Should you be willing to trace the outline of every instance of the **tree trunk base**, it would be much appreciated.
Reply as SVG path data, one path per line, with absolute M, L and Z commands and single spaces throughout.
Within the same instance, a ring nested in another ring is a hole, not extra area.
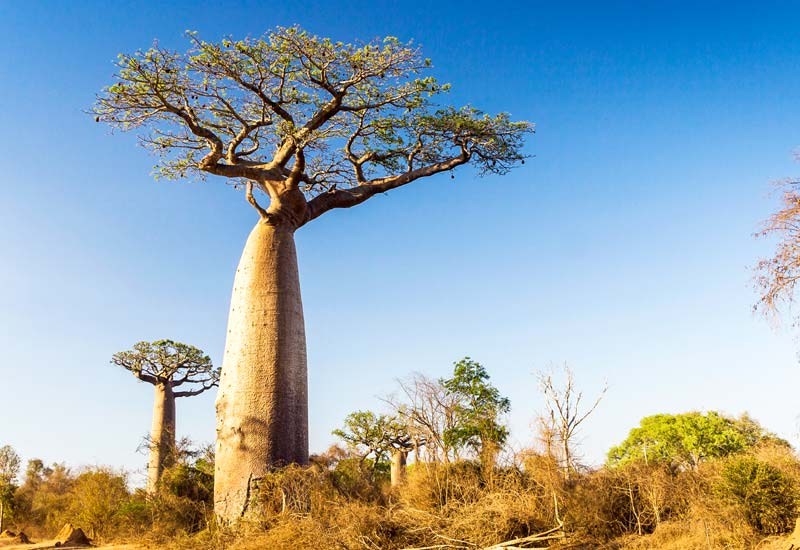
M 258 484 L 265 475 L 275 468 L 293 463 L 308 464 L 307 373 L 304 324 L 293 229 L 260 221 L 251 232 L 242 255 L 235 278 L 228 323 L 228 331 L 217 403 L 217 443 L 215 465 L 215 511 L 221 522 L 232 523 L 246 517 L 257 518 L 260 513 Z

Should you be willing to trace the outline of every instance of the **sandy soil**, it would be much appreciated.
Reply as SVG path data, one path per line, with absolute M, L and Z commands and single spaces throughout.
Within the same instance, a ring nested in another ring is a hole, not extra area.
M 14 542 L 9 543 L 0 541 L 0 550 L 27 550 L 50 549 L 54 548 L 56 540 L 51 540 L 47 541 L 35 542 L 32 544 L 21 544 Z M 143 550 L 145 547 L 129 544 L 124 544 L 120 545 L 115 545 L 93 546 L 89 548 L 97 550 Z

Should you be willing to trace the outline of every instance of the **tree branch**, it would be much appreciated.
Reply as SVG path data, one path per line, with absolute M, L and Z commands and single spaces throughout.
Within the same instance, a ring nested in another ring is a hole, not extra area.
M 406 172 L 397 176 L 376 179 L 349 189 L 335 189 L 324 192 L 308 202 L 307 214 L 303 224 L 307 223 L 332 209 L 339 208 L 348 208 L 360 204 L 376 194 L 388 191 L 407 184 L 417 179 L 450 170 L 469 161 L 470 153 L 462 148 L 462 153 L 458 156 L 424 167 Z
M 268 220 L 268 215 L 267 211 L 260 206 L 256 200 L 253 194 L 253 181 L 248 181 L 246 185 L 246 197 L 249 203 L 256 209 L 260 216 L 262 220 Z

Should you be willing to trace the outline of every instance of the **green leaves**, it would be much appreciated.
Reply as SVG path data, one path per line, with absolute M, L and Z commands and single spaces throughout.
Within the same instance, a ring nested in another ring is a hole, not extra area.
M 394 449 L 405 447 L 405 443 L 409 438 L 405 425 L 398 418 L 383 414 L 376 414 L 371 411 L 356 411 L 348 415 L 345 419 L 343 429 L 335 429 L 332 433 L 344 441 L 364 459 L 370 456 L 374 458 L 374 465 L 387 464 L 389 453 Z
M 456 446 L 469 446 L 478 452 L 491 443 L 493 447 L 502 445 L 508 437 L 509 430 L 499 422 L 499 417 L 510 410 L 510 400 L 500 395 L 499 390 L 489 383 L 489 375 L 481 364 L 466 357 L 454 364 L 453 377 L 440 381 L 448 392 L 458 397 L 458 404 L 455 411 L 458 418 L 454 426 L 444 434 L 445 440 L 448 444 Z
M 480 173 L 505 173 L 525 158 L 521 151 L 524 135 L 533 131 L 531 123 L 511 121 L 507 113 L 491 117 L 469 107 L 458 109 L 437 105 L 434 100 L 449 90 L 449 85 L 439 83 L 429 72 L 432 65 L 415 44 L 390 37 L 359 43 L 334 42 L 296 27 L 277 27 L 260 37 L 237 40 L 227 36 L 218 42 L 206 42 L 195 32 L 186 32 L 191 47 L 185 52 L 170 51 L 155 43 L 151 49 L 118 56 L 116 82 L 101 91 L 91 113 L 99 120 L 124 131 L 139 131 L 140 143 L 158 156 L 157 175 L 164 178 L 203 177 L 208 173 L 257 181 L 285 179 L 284 169 L 298 147 L 304 150 L 306 168 L 301 187 L 309 199 L 331 190 L 358 186 L 408 174 L 449 161 L 474 162 Z M 452 168 L 444 166 L 424 172 L 428 175 Z
M 170 383 L 174 388 L 185 383 L 204 389 L 217 385 L 221 369 L 213 367 L 211 360 L 203 351 L 193 346 L 179 342 L 165 339 L 152 342 L 140 341 L 130 350 L 116 353 L 112 356 L 111 363 L 122 367 L 128 370 L 141 380 L 153 384 Z
M 713 488 L 717 496 L 738 508 L 749 525 L 762 534 L 768 535 L 789 532 L 793 527 L 797 514 L 799 493 L 791 477 L 776 467 L 754 457 L 745 456 L 732 458 L 722 468 L 720 479 Z
M 759 441 L 770 436 L 761 427 L 746 415 L 736 419 L 728 417 L 714 411 L 706 413 L 692 412 L 675 415 L 665 414 L 653 415 L 642 419 L 639 427 L 632 429 L 627 439 L 620 445 L 611 449 L 608 455 L 608 462 L 613 465 L 622 464 L 632 461 L 659 462 L 669 464 L 678 469 L 694 469 L 704 460 L 723 457 L 740 452 L 754 445 Z

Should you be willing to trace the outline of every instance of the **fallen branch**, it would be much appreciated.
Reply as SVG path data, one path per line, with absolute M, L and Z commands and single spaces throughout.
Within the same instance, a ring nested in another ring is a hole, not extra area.
M 565 533 L 563 533 L 563 522 L 559 522 L 558 526 L 543 532 L 495 544 L 481 549 L 482 550 L 545 550 L 549 547 L 524 547 L 517 545 L 536 542 L 540 542 L 565 538 Z M 471 546 L 447 544 L 443 544 L 420 547 L 406 547 L 401 550 L 427 550 L 450 549 L 467 549 L 476 545 L 471 543 L 457 539 L 453 539 L 440 534 L 432 533 L 435 537 L 454 542 L 466 544 Z
M 503 542 L 484 548 L 483 550 L 513 550 L 520 547 L 515 545 L 536 542 L 541 542 L 547 540 L 561 539 L 565 537 L 565 533 L 555 533 L 563 529 L 563 522 L 560 522 L 558 526 L 546 531 L 525 537 L 518 538 Z

